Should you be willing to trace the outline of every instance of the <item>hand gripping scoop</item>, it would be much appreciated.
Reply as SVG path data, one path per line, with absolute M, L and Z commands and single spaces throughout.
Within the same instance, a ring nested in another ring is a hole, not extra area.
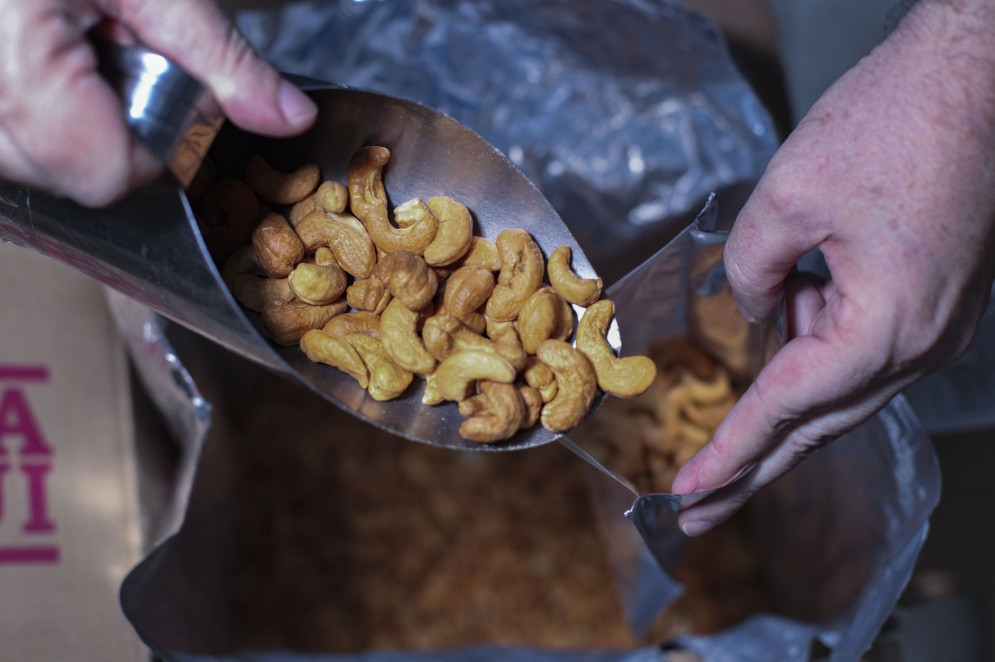
M 475 234 L 494 240 L 503 228 L 520 227 L 530 232 L 547 257 L 560 244 L 572 247 L 574 271 L 583 278 L 595 273 L 579 245 L 544 196 L 510 161 L 471 130 L 446 115 L 410 101 L 314 81 L 296 81 L 320 107 L 316 125 L 303 136 L 268 140 L 226 125 L 200 84 L 163 57 L 139 47 L 101 46 L 101 59 L 106 78 L 121 92 L 125 116 L 134 133 L 167 165 L 169 173 L 110 207 L 92 210 L 61 198 L 0 181 L 0 238 L 40 251 L 70 265 L 223 346 L 313 390 L 351 414 L 405 438 L 434 445 L 462 449 L 514 450 L 547 443 L 561 436 L 536 425 L 499 444 L 483 446 L 464 440 L 457 431 L 463 419 L 454 403 L 430 406 L 421 403 L 424 380 L 416 380 L 398 400 L 377 402 L 349 376 L 333 368 L 309 361 L 297 347 L 278 347 L 262 334 L 258 315 L 240 306 L 232 297 L 206 247 L 184 189 L 208 151 L 218 177 L 239 176 L 248 157 L 261 153 L 274 167 L 292 169 L 307 162 L 319 164 L 324 178 L 345 182 L 349 158 L 363 145 L 388 146 L 392 157 L 384 173 L 384 184 L 393 205 L 410 198 L 447 195 L 467 205 L 473 217 Z

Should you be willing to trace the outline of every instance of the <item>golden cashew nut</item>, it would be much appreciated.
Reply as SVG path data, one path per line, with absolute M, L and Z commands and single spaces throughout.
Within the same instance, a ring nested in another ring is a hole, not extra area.
M 347 310 L 348 304 L 341 300 L 327 305 L 313 306 L 298 300 L 287 301 L 271 300 L 265 304 L 261 313 L 261 320 L 264 332 L 277 344 L 287 346 L 298 344 L 305 333 L 313 329 L 320 329 L 333 317 Z
M 288 277 L 289 286 L 298 299 L 312 305 L 325 305 L 336 301 L 345 292 L 347 281 L 345 273 L 327 248 L 320 248 L 316 254 L 316 262 L 302 262 L 295 267 Z
M 539 419 L 545 401 L 538 389 L 527 385 L 519 385 L 518 388 L 521 399 L 525 407 L 525 415 L 520 427 L 527 428 L 535 424 Z
M 282 215 L 275 213 L 270 213 L 265 216 L 252 233 L 252 244 L 261 267 L 269 276 L 279 278 L 288 276 L 295 266 L 303 259 L 305 252 L 304 245 L 294 230 Z
M 291 226 L 296 229 L 303 219 L 312 212 L 319 211 L 316 194 L 311 195 L 300 201 L 292 205 L 289 210 L 287 215 L 287 219 Z
M 574 322 L 573 309 L 566 300 L 550 287 L 540 287 L 522 305 L 517 318 L 517 328 L 525 353 L 535 354 L 540 344 L 551 337 L 560 340 L 567 340 L 573 332 Z
M 438 219 L 433 215 L 426 215 L 420 221 L 405 228 L 399 228 L 392 225 L 389 220 L 387 196 L 383 184 L 383 168 L 390 159 L 390 151 L 383 147 L 369 146 L 361 149 L 354 154 L 348 168 L 348 183 L 350 207 L 353 213 L 364 225 L 377 248 L 389 253 L 400 250 L 406 250 L 420 255 L 435 237 L 438 227 Z
M 386 287 L 383 282 L 371 276 L 370 278 L 356 280 L 346 288 L 346 300 L 351 307 L 361 311 L 367 311 L 377 315 L 381 314 L 392 298 L 390 292 Z
M 523 376 L 527 384 L 538 391 L 544 403 L 549 402 L 555 398 L 558 389 L 555 376 L 550 368 L 535 356 L 530 356 L 523 370 Z
M 591 304 L 585 311 L 577 326 L 577 348 L 587 356 L 596 371 L 598 385 L 605 391 L 619 397 L 631 397 L 645 392 L 654 381 L 657 371 L 656 362 L 645 356 L 616 357 L 605 336 L 614 313 L 614 304 L 609 300 L 605 299 Z
M 479 402 L 478 407 L 461 425 L 459 429 L 461 436 L 467 440 L 479 443 L 492 443 L 510 438 L 520 429 L 527 414 L 526 408 L 518 388 L 514 384 L 483 380 L 478 385 L 483 397 Z
M 303 165 L 290 173 L 284 173 L 274 169 L 261 155 L 254 155 L 246 164 L 244 174 L 245 182 L 265 201 L 279 205 L 291 205 L 304 199 L 315 191 L 321 181 L 321 172 L 319 166 L 313 163 Z
M 452 264 L 465 255 L 470 247 L 473 229 L 472 217 L 467 207 L 447 196 L 434 196 L 427 201 L 427 207 L 438 220 L 438 227 L 436 235 L 432 241 L 424 250 L 424 256 L 427 262 L 434 266 L 444 266 Z
M 483 237 L 477 236 L 473 236 L 467 251 L 455 264 L 462 266 L 478 266 L 492 272 L 499 272 L 501 268 L 501 259 L 495 242 Z
M 428 351 L 440 361 L 444 360 L 455 353 L 467 350 L 483 351 L 497 354 L 507 361 L 517 370 L 524 368 L 527 357 L 519 346 L 497 343 L 473 331 L 451 316 L 444 312 L 430 317 L 423 324 L 422 337 Z
M 545 261 L 540 249 L 528 232 L 520 228 L 504 229 L 499 235 L 496 242 L 501 259 L 501 267 L 495 288 L 485 308 L 485 315 L 497 321 L 506 321 L 515 319 L 523 303 L 541 286 L 545 271 Z
M 307 252 L 311 252 L 322 246 L 327 246 L 334 254 L 340 265 L 347 273 L 358 278 L 366 278 L 370 276 L 377 261 L 376 249 L 366 229 L 359 220 L 350 214 L 325 213 L 319 209 L 307 214 L 296 226 L 295 229 Z
M 571 267 L 572 249 L 568 246 L 560 246 L 553 251 L 548 260 L 547 267 L 550 282 L 555 290 L 570 303 L 582 306 L 588 306 L 600 298 L 603 286 L 602 278 L 586 279 L 579 278 Z
M 238 247 L 249 241 L 252 232 L 261 214 L 261 206 L 255 194 L 249 186 L 239 179 L 229 178 L 215 183 L 206 191 L 198 204 L 196 216 L 201 232 L 210 255 L 221 265 Z
M 361 333 L 379 339 L 381 335 L 381 320 L 380 316 L 369 311 L 359 311 L 346 312 L 332 318 L 321 329 L 332 336 L 341 337 L 355 333 Z
M 356 379 L 361 388 L 366 389 L 369 383 L 369 373 L 360 355 L 352 345 L 342 337 L 335 336 L 322 330 L 308 330 L 300 340 L 300 347 L 309 360 L 313 362 L 326 364 L 342 371 Z
M 597 378 L 593 367 L 588 359 L 583 353 L 564 341 L 549 338 L 538 347 L 537 357 L 551 369 L 555 376 L 558 387 L 556 397 L 544 406 L 540 415 L 542 426 L 553 432 L 565 432 L 577 426 L 584 418 L 592 406 L 597 390 Z
M 443 400 L 460 401 L 469 396 L 471 388 L 477 380 L 486 380 L 511 384 L 518 373 L 512 364 L 494 352 L 472 349 L 457 352 L 444 359 L 428 377 L 423 400 L 424 404 L 437 404 Z
M 398 206 L 394 210 L 394 220 L 396 225 L 400 228 L 407 228 L 418 223 L 430 222 L 424 217 L 429 216 L 433 213 L 425 203 L 420 198 L 412 198 Z
M 415 374 L 422 376 L 430 374 L 435 367 L 436 359 L 428 352 L 418 332 L 420 317 L 418 313 L 409 309 L 398 299 L 393 299 L 382 313 L 380 320 L 380 337 L 386 351 L 398 366 Z
M 379 272 L 380 264 L 388 275 L 386 285 L 392 296 L 398 299 L 411 310 L 422 310 L 430 304 L 435 296 L 438 286 L 438 280 L 434 271 L 425 261 L 423 257 L 407 251 L 400 250 L 388 254 L 375 269 L 375 274 Z
M 331 180 L 322 182 L 315 192 L 314 196 L 316 207 L 330 214 L 344 213 L 348 206 L 348 189 L 344 184 Z
M 267 301 L 276 299 L 288 301 L 294 298 L 294 294 L 289 285 L 287 278 L 271 278 L 260 275 L 261 268 L 256 257 L 254 248 L 250 245 L 244 245 L 233 253 L 226 261 L 221 271 L 221 277 L 237 301 L 246 308 L 255 312 L 261 312 Z
M 483 333 L 486 328 L 486 321 L 483 314 L 479 311 L 488 300 L 495 286 L 495 281 L 493 273 L 485 269 L 474 266 L 464 266 L 456 270 L 447 280 L 443 296 L 443 305 L 447 313 L 459 320 L 465 325 L 477 333 Z
M 401 395 L 408 387 L 413 380 L 413 373 L 400 367 L 393 361 L 380 340 L 364 334 L 349 334 L 344 339 L 354 347 L 366 366 L 369 373 L 369 382 L 367 386 L 367 391 L 374 400 L 385 401 L 393 399 Z

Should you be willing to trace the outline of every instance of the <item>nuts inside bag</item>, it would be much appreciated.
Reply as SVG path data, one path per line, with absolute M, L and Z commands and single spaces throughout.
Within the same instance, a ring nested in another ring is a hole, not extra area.
M 600 392 L 629 398 L 644 392 L 654 381 L 657 366 L 649 357 L 618 357 L 606 337 L 615 312 L 611 301 L 603 298 L 601 278 L 580 278 L 571 267 L 571 248 L 560 245 L 547 258 L 531 235 L 522 228 L 506 228 L 493 241 L 473 234 L 473 217 L 468 207 L 445 195 L 411 199 L 391 209 L 382 174 L 391 152 L 383 146 L 360 147 L 349 162 L 347 182 L 323 181 L 318 166 L 306 163 L 290 173 L 276 171 L 258 154 L 246 163 L 243 179 L 226 179 L 207 186 L 195 207 L 202 233 L 232 294 L 247 309 L 259 313 L 263 331 L 276 345 L 298 346 L 309 359 L 347 373 L 377 401 L 403 397 L 416 381 L 424 380 L 423 405 L 430 406 L 454 400 L 465 418 L 459 434 L 470 441 L 488 444 L 510 439 L 518 430 L 538 424 L 555 433 L 571 430 L 585 418 Z

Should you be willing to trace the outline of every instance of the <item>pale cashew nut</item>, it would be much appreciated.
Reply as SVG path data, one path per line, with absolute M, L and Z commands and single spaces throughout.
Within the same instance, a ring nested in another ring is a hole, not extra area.
M 434 372 L 429 375 L 423 400 L 424 404 L 437 404 L 443 400 L 460 401 L 469 396 L 471 388 L 478 379 L 506 383 L 514 382 L 517 372 L 513 365 L 494 352 L 471 349 L 456 352 L 445 359 L 437 366 Z
M 356 350 L 369 370 L 369 383 L 366 390 L 374 400 L 381 401 L 390 400 L 400 396 L 408 387 L 413 379 L 413 373 L 400 367 L 393 361 L 380 340 L 364 334 L 351 334 L 344 337 Z
M 586 355 L 595 369 L 598 385 L 607 392 L 620 397 L 631 397 L 642 393 L 648 389 L 656 377 L 657 367 L 653 360 L 645 356 L 616 357 L 605 336 L 614 313 L 614 305 L 609 299 L 603 299 L 592 304 L 586 309 L 577 326 L 577 348 Z
M 496 242 L 501 259 L 501 267 L 495 288 L 485 308 L 485 315 L 497 321 L 506 321 L 515 319 L 522 305 L 529 296 L 541 286 L 545 270 L 545 263 L 541 250 L 527 231 L 517 228 L 503 230 L 499 235 Z
M 364 225 L 375 245 L 380 249 L 388 253 L 400 250 L 405 250 L 421 255 L 435 237 L 438 227 L 438 219 L 433 215 L 426 215 L 419 222 L 404 228 L 397 228 L 390 224 L 386 192 L 383 185 L 383 168 L 390 159 L 390 151 L 383 147 L 369 146 L 361 149 L 354 154 L 348 168 L 348 182 L 350 206 L 353 213 Z
M 569 302 L 581 306 L 588 306 L 599 299 L 604 284 L 601 278 L 585 279 L 578 277 L 571 267 L 572 249 L 568 246 L 560 246 L 553 251 L 548 260 L 547 267 L 550 282 L 555 290 Z
M 431 373 L 437 361 L 428 351 L 418 333 L 420 317 L 418 313 L 409 309 L 398 299 L 393 299 L 382 313 L 380 320 L 380 335 L 384 348 L 399 367 L 421 376 L 425 376 Z
M 271 213 L 266 215 L 252 233 L 252 244 L 254 248 L 260 265 L 265 272 L 272 277 L 280 278 L 288 276 L 295 266 L 303 259 L 305 252 L 304 246 L 297 234 L 284 217 L 277 213 Z
M 526 408 L 518 388 L 514 384 L 483 380 L 479 382 L 478 387 L 484 397 L 480 404 L 481 408 L 470 415 L 461 425 L 459 429 L 460 435 L 467 440 L 479 443 L 492 443 L 510 438 L 520 429 L 527 414 Z
M 683 373 L 681 383 L 685 385 L 691 398 L 697 402 L 705 404 L 712 404 L 720 401 L 730 394 L 732 390 L 728 373 L 723 366 L 718 366 L 712 379 L 707 381 L 699 379 L 690 373 Z
M 255 155 L 246 163 L 244 177 L 247 184 L 265 201 L 279 205 L 290 205 L 299 202 L 313 193 L 321 181 L 321 171 L 317 164 L 305 164 L 290 173 L 284 173 L 274 169 L 261 155 Z
M 304 262 L 298 264 L 288 276 L 289 286 L 298 299 L 312 305 L 325 305 L 336 301 L 345 292 L 347 281 L 345 273 L 327 248 L 320 248 L 316 254 L 314 263 Z
M 262 271 L 255 254 L 254 248 L 250 245 L 244 245 L 232 254 L 225 263 L 221 271 L 222 278 L 236 300 L 245 307 L 255 312 L 261 312 L 267 301 L 274 300 L 289 301 L 295 297 L 287 278 L 271 278 L 260 275 Z
M 381 321 L 380 316 L 369 311 L 357 310 L 359 311 L 346 312 L 332 318 L 321 329 L 332 336 L 341 337 L 355 333 L 361 333 L 379 339 L 381 331 Z
M 573 331 L 574 321 L 573 309 L 566 300 L 550 287 L 542 287 L 537 290 L 522 304 L 517 317 L 517 328 L 525 353 L 535 354 L 540 344 L 550 338 L 562 340 L 568 339 Z
M 320 329 L 333 317 L 347 310 L 348 304 L 341 300 L 327 305 L 313 306 L 298 300 L 287 301 L 271 300 L 264 305 L 261 315 L 261 320 L 264 332 L 277 344 L 287 346 L 298 344 L 305 333 L 313 329 Z
M 583 353 L 564 341 L 549 338 L 538 347 L 537 357 L 551 369 L 556 378 L 558 388 L 556 397 L 543 407 L 540 418 L 543 427 L 553 432 L 566 432 L 579 424 L 590 410 L 597 392 L 597 378 L 593 367 L 588 359 Z
M 435 238 L 424 250 L 424 257 L 429 264 L 436 266 L 444 266 L 454 263 L 466 254 L 470 247 L 473 229 L 473 222 L 469 210 L 462 204 L 446 196 L 434 196 L 427 201 L 427 207 L 438 218 L 438 228 Z
M 362 389 L 367 389 L 369 382 L 369 372 L 361 357 L 352 344 L 343 338 L 335 336 L 321 330 L 308 330 L 300 340 L 300 347 L 309 360 L 322 363 L 341 370 L 356 379 Z
M 443 305 L 447 312 L 477 333 L 483 333 L 486 328 L 486 321 L 483 314 L 479 311 L 488 300 L 495 286 L 495 281 L 493 273 L 485 269 L 474 266 L 465 266 L 456 270 L 447 280 L 443 296 Z
M 315 210 L 300 220 L 295 229 L 307 252 L 311 252 L 322 246 L 327 246 L 335 255 L 341 267 L 348 273 L 358 278 L 366 278 L 370 276 L 377 261 L 377 256 L 374 244 L 362 223 L 352 215 L 344 213 L 338 214 Z

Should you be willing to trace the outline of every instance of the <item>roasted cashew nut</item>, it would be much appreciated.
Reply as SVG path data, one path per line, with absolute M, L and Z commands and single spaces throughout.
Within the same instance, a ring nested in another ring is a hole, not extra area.
M 314 194 L 315 203 L 317 207 L 329 214 L 336 214 L 345 212 L 348 206 L 348 188 L 343 184 L 334 180 L 323 181 Z
M 370 276 L 377 261 L 376 249 L 365 228 L 360 221 L 350 214 L 327 213 L 320 210 L 316 210 L 309 213 L 297 223 L 295 229 L 307 252 L 312 252 L 322 246 L 327 246 L 333 252 L 341 267 L 348 273 L 358 278 L 366 278 Z
M 501 268 L 501 258 L 495 242 L 480 236 L 473 236 L 467 251 L 455 264 L 459 266 L 477 266 L 488 270 L 492 272 L 499 272 Z
M 381 262 L 385 271 L 388 275 L 386 283 L 388 289 L 393 297 L 400 299 L 403 304 L 412 310 L 422 310 L 430 304 L 435 296 L 438 286 L 438 279 L 434 271 L 425 261 L 423 257 L 407 251 L 400 250 L 388 254 Z
M 221 271 L 221 277 L 237 301 L 246 308 L 255 312 L 261 312 L 267 301 L 274 300 L 289 301 L 295 297 L 287 278 L 271 278 L 260 275 L 262 271 L 252 245 L 244 245 L 233 253 L 226 261 Z
M 555 375 L 558 387 L 556 396 L 543 407 L 540 418 L 543 427 L 553 432 L 566 432 L 579 424 L 590 410 L 597 392 L 597 379 L 593 366 L 583 353 L 564 341 L 549 338 L 538 347 L 537 357 L 550 368 Z
M 357 310 L 359 311 L 346 312 L 332 318 L 325 324 L 322 330 L 331 335 L 338 337 L 344 337 L 349 334 L 360 333 L 379 339 L 381 331 L 381 321 L 380 316 L 369 311 Z
M 306 332 L 313 329 L 320 329 L 333 317 L 347 310 L 348 304 L 341 300 L 327 305 L 317 306 L 310 305 L 298 300 L 287 301 L 271 300 L 264 305 L 261 315 L 262 326 L 265 333 L 277 344 L 287 346 L 298 344 Z
M 602 278 L 584 279 L 578 277 L 571 267 L 572 249 L 568 246 L 560 246 L 553 251 L 549 258 L 547 265 L 547 270 L 550 282 L 555 290 L 569 302 L 581 306 L 588 306 L 600 298 L 603 286 Z
M 322 330 L 309 330 L 302 337 L 300 341 L 300 347 L 309 360 L 326 364 L 342 371 L 356 379 L 362 389 L 367 389 L 369 382 L 369 372 L 362 358 L 350 342 L 341 337 L 335 336 Z
M 486 320 L 480 310 L 488 300 L 495 286 L 495 279 L 493 273 L 485 269 L 474 266 L 464 266 L 453 272 L 446 282 L 443 298 L 443 305 L 447 313 L 460 321 L 476 333 L 483 333 L 486 328 Z
M 530 356 L 523 370 L 523 376 L 527 384 L 538 391 L 544 403 L 550 402 L 556 396 L 558 388 L 555 376 L 550 368 L 535 356 Z
M 354 154 L 348 168 L 348 183 L 350 206 L 353 213 L 364 225 L 377 248 L 389 253 L 404 250 L 421 255 L 435 237 L 438 227 L 438 219 L 433 215 L 426 215 L 420 221 L 405 228 L 398 228 L 389 223 L 388 202 L 383 183 L 383 169 L 390 157 L 390 151 L 383 147 L 369 146 L 361 149 Z
M 473 331 L 451 316 L 444 312 L 430 317 L 425 321 L 422 330 L 422 337 L 429 352 L 439 360 L 444 360 L 454 353 L 470 350 L 482 351 L 497 354 L 507 361 L 517 370 L 524 368 L 527 358 L 521 348 L 513 345 L 497 343 Z
M 280 278 L 288 276 L 295 266 L 303 259 L 305 252 L 304 245 L 294 230 L 283 216 L 277 213 L 268 213 L 252 233 L 252 244 L 261 267 L 271 277 Z
M 436 364 L 436 359 L 428 352 L 419 334 L 419 314 L 409 309 L 400 300 L 395 298 L 387 306 L 380 317 L 380 337 L 386 351 L 399 367 L 423 377 L 431 373 Z
M 291 205 L 304 199 L 315 191 L 321 181 L 321 171 L 317 164 L 306 164 L 289 173 L 278 172 L 259 154 L 249 159 L 245 167 L 244 178 L 246 182 L 263 200 L 278 205 Z
M 549 287 L 542 287 L 537 290 L 522 304 L 517 317 L 517 328 L 525 353 L 535 354 L 540 344 L 551 337 L 560 340 L 567 340 L 573 332 L 574 322 L 574 313 L 569 303 L 553 289 Z
M 492 443 L 510 438 L 520 429 L 527 415 L 527 411 L 518 388 L 514 384 L 483 380 L 477 385 L 483 397 L 478 404 L 479 409 L 471 414 L 461 425 L 459 429 L 461 436 L 467 440 L 479 443 Z
M 614 313 L 614 304 L 608 298 L 591 304 L 585 311 L 578 324 L 576 335 L 577 348 L 587 356 L 596 371 L 598 385 L 606 392 L 619 397 L 631 397 L 642 393 L 648 389 L 656 377 L 657 369 L 655 362 L 646 356 L 616 357 L 605 336 Z
M 336 301 L 345 291 L 347 284 L 346 275 L 330 251 L 325 247 L 319 248 L 315 256 L 315 263 L 303 262 L 297 265 L 289 275 L 287 280 L 291 289 L 298 299 L 312 305 L 325 305 Z
M 529 233 L 521 228 L 504 229 L 499 235 L 496 242 L 501 259 L 501 267 L 495 288 L 485 308 L 485 315 L 497 321 L 508 321 L 516 318 L 522 305 L 542 284 L 545 270 L 545 262 L 541 251 Z
M 366 390 L 374 400 L 385 401 L 393 399 L 401 395 L 408 387 L 413 379 L 413 373 L 400 367 L 393 361 L 380 340 L 364 334 L 351 334 L 343 338 L 355 348 L 366 366 L 369 373 L 369 383 Z
M 439 221 L 436 235 L 432 241 L 424 250 L 424 256 L 427 262 L 434 266 L 444 266 L 452 264 L 465 255 L 470 247 L 473 229 L 473 222 L 469 210 L 462 204 L 446 196 L 436 196 L 428 199 L 426 205 Z
M 239 179 L 229 178 L 215 183 L 205 193 L 198 204 L 196 217 L 210 255 L 221 265 L 240 246 L 249 241 L 253 230 L 261 213 L 261 207 L 255 194 L 249 186 Z
M 442 361 L 428 378 L 423 399 L 424 404 L 437 404 L 445 400 L 460 401 L 469 396 L 471 388 L 478 379 L 506 383 L 514 382 L 517 372 L 513 365 L 494 352 L 470 349 L 457 352 Z

